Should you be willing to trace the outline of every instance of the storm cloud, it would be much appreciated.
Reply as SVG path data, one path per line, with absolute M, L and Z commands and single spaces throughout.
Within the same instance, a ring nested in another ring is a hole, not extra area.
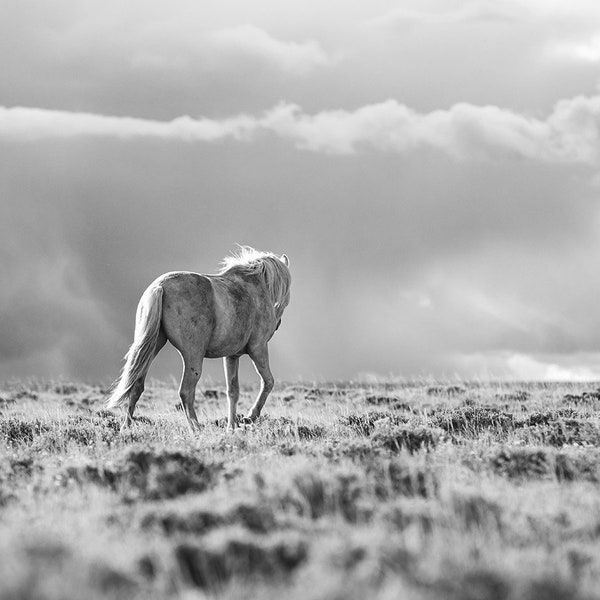
M 292 301 L 272 345 L 273 369 L 278 377 L 342 379 L 363 376 L 496 376 L 526 378 L 591 378 L 600 376 L 600 316 L 594 299 L 598 296 L 600 99 L 593 62 L 563 49 L 593 46 L 593 23 L 600 27 L 600 16 L 592 4 L 580 2 L 580 18 L 564 16 L 559 4 L 454 2 L 451 10 L 431 1 L 425 13 L 417 2 L 401 15 L 384 1 L 316 7 L 290 3 L 288 16 L 273 2 L 261 10 L 234 2 L 210 10 L 192 2 L 112 4 L 89 2 L 86 9 L 66 0 L 49 9 L 42 3 L 3 2 L 0 21 L 3 77 L 0 81 L 0 276 L 0 376 L 80 377 L 108 380 L 116 376 L 131 337 L 136 303 L 146 286 L 163 271 L 183 269 L 214 273 L 222 257 L 240 243 L 290 255 L 293 278 Z M 178 356 L 167 350 L 150 373 L 161 378 L 179 374 Z M 218 364 L 206 372 L 217 377 Z M 551 23 L 565 22 L 560 32 Z

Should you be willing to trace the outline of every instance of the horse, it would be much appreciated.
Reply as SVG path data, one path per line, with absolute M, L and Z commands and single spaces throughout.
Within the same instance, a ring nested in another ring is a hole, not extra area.
M 268 343 L 281 324 L 283 313 L 290 300 L 291 277 L 288 256 L 259 251 L 247 246 L 240 246 L 238 251 L 225 258 L 216 274 L 205 274 L 183 271 L 165 273 L 152 282 L 142 295 L 137 308 L 134 339 L 125 357 L 125 363 L 105 406 L 110 409 L 128 404 L 127 412 L 121 430 L 125 430 L 133 422 L 136 403 L 143 392 L 146 375 L 153 360 L 168 340 L 182 356 L 183 370 L 178 393 L 189 426 L 193 433 L 200 429 L 194 405 L 196 385 L 200 379 L 204 358 L 223 358 L 228 402 L 227 428 L 232 431 L 236 425 L 236 408 L 239 396 L 238 366 L 241 355 L 249 355 L 261 380 L 260 392 L 243 422 L 250 423 L 258 419 L 268 396 L 275 383 L 269 364 Z

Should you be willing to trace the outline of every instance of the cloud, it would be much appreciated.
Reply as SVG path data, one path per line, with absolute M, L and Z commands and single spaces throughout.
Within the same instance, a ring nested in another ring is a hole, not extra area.
M 154 138 L 192 142 L 212 142 L 227 138 L 250 141 L 260 134 L 270 133 L 289 140 L 300 149 L 329 154 L 352 154 L 369 148 L 387 152 L 404 154 L 419 148 L 433 148 L 458 159 L 479 160 L 530 159 L 544 162 L 597 164 L 600 157 L 600 96 L 578 97 L 558 102 L 546 119 L 540 119 L 502 108 L 461 103 L 444 110 L 420 113 L 394 100 L 364 106 L 355 110 L 330 110 L 306 115 L 298 105 L 281 104 L 258 116 L 242 114 L 222 119 L 181 117 L 165 121 L 18 107 L 12 108 L 0 107 L 0 138 L 12 140 L 32 140 L 57 137 L 95 136 L 123 138 Z
M 466 3 L 453 9 L 440 11 L 427 11 L 404 8 L 395 9 L 366 22 L 367 27 L 390 29 L 396 30 L 410 28 L 416 26 L 440 26 L 457 25 L 465 23 L 512 23 L 528 19 L 531 15 L 530 10 L 516 3 L 506 2 L 498 2 L 481 1 Z
M 584 63 L 596 63 L 600 62 L 600 35 L 595 35 L 590 38 L 583 40 L 555 41 L 549 43 L 546 48 L 545 54 L 552 59 L 559 58 Z
M 205 119 L 193 119 L 187 116 L 179 117 L 170 121 L 160 121 L 127 117 L 120 117 L 33 108 L 16 107 L 12 108 L 0 107 L 0 139 L 27 141 L 52 138 L 70 138 L 83 136 L 127 139 L 138 138 L 155 138 L 169 140 L 210 142 L 227 137 L 238 139 L 246 138 L 256 130 L 259 124 L 255 118 L 242 115 L 228 119 L 217 120 Z
M 190 28 L 189 24 L 177 20 L 166 23 L 162 22 L 147 24 L 136 33 L 136 49 L 130 48 L 127 40 L 121 40 L 122 45 L 132 54 L 131 63 L 134 68 L 139 69 L 174 71 L 196 69 L 214 71 L 253 67 L 264 65 L 287 75 L 299 75 L 304 76 L 316 69 L 332 66 L 338 62 L 339 57 L 328 54 L 316 40 L 310 39 L 299 42 L 279 39 L 271 35 L 262 28 L 249 24 L 213 30 L 198 31 L 196 27 Z
M 417 26 L 428 27 L 486 23 L 490 24 L 501 23 L 511 24 L 518 23 L 540 24 L 540 22 L 550 22 L 566 26 L 589 27 L 591 22 L 598 21 L 599 13 L 597 4 L 591 0 L 573 0 L 568 6 L 559 0 L 553 2 L 548 0 L 476 0 L 459 3 L 449 9 L 443 2 L 429 10 L 406 8 L 395 9 L 371 19 L 366 22 L 367 27 L 387 29 L 394 31 L 403 30 Z
M 2 279 L 6 282 L 0 301 L 0 310 L 3 316 L 2 333 L 0 340 L 0 376 L 28 375 L 28 368 L 35 366 L 38 375 L 74 375 L 80 371 L 89 372 L 95 364 L 105 362 L 110 356 L 109 348 L 114 339 L 119 337 L 104 316 L 103 308 L 91 292 L 85 275 L 78 260 L 67 251 L 55 251 L 53 256 L 25 257 L 23 250 L 16 263 L 2 267 Z
M 475 378 L 527 381 L 589 382 L 600 380 L 600 355 L 578 353 L 570 355 L 538 354 L 527 354 L 507 352 L 483 354 L 478 353 L 455 356 L 451 361 L 461 376 L 467 378 Z
M 389 374 L 447 374 L 458 370 L 452 358 L 458 353 L 493 353 L 509 350 L 516 353 L 594 351 L 600 332 L 594 301 L 598 297 L 596 203 L 580 201 L 586 189 L 571 167 L 530 163 L 457 163 L 436 152 L 408 155 L 402 160 L 375 152 L 342 159 L 294 150 L 293 146 L 267 137 L 256 144 L 158 143 L 148 139 L 83 138 L 19 144 L 0 143 L 0 190 L 6 217 L 0 227 L 0 249 L 16 267 L 0 273 L 16 290 L 6 284 L 0 294 L 12 308 L 2 328 L 5 349 L 0 359 L 0 376 L 32 373 L 114 378 L 131 338 L 136 302 L 146 286 L 160 273 L 180 269 L 210 273 L 236 241 L 291 255 L 294 280 L 293 300 L 273 344 L 273 369 L 278 377 L 347 378 L 362 370 Z M 177 354 L 166 349 L 150 376 L 179 374 Z M 207 361 L 206 373 L 221 377 L 219 361 Z
M 316 41 L 291 42 L 278 40 L 263 30 L 253 25 L 238 26 L 209 33 L 204 38 L 208 46 L 214 51 L 218 52 L 222 57 L 224 53 L 232 56 L 236 60 L 251 58 L 257 59 L 285 72 L 299 74 L 306 74 L 316 68 L 328 66 L 335 63 L 336 59 L 328 55 Z
M 371 146 L 382 150 L 403 153 L 419 147 L 436 148 L 456 158 L 526 158 L 550 162 L 581 163 L 596 163 L 599 156 L 600 97 L 579 97 L 559 102 L 545 121 L 493 106 L 477 106 L 465 103 L 457 104 L 447 110 L 438 110 L 423 114 L 393 100 L 363 107 L 354 111 L 326 111 L 310 116 L 302 113 L 298 107 L 286 105 L 271 111 L 265 120 L 266 126 L 281 136 L 293 139 L 299 147 L 313 151 L 340 154 L 354 153 L 360 146 Z

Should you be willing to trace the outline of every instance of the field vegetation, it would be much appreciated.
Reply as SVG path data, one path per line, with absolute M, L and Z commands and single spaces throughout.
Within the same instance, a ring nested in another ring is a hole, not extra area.
M 0 385 L 0 599 L 186 598 L 353 599 L 559 600 L 600 598 L 600 391 L 592 384 L 420 383 L 279 385 L 266 405 L 264 416 L 257 424 L 228 433 L 225 428 L 226 400 L 223 388 L 215 384 L 198 392 L 197 409 L 204 429 L 195 437 L 188 431 L 172 386 L 154 381 L 139 402 L 136 423 L 127 434 L 119 434 L 120 416 L 102 409 L 106 391 L 98 386 L 60 382 L 13 382 Z M 243 389 L 240 408 L 248 408 L 256 391 Z

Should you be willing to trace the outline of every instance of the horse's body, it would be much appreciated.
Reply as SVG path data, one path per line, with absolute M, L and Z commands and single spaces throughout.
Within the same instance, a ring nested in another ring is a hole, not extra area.
M 109 409 L 128 402 L 128 410 L 124 426 L 131 424 L 137 401 L 144 389 L 144 380 L 152 361 L 168 340 L 179 351 L 183 360 L 183 373 L 178 393 L 190 427 L 196 430 L 199 426 L 194 406 L 195 388 L 200 377 L 204 358 L 224 358 L 228 403 L 228 428 L 234 428 L 236 420 L 236 407 L 239 395 L 238 369 L 239 357 L 248 353 L 261 379 L 260 392 L 248 416 L 251 421 L 257 419 L 273 386 L 273 377 L 270 370 L 267 344 L 280 324 L 283 312 L 289 302 L 290 278 L 288 257 L 258 251 L 243 246 L 239 254 L 225 259 L 223 268 L 217 275 L 205 275 L 189 272 L 175 272 L 162 275 L 149 286 L 141 297 L 137 310 L 134 340 L 126 356 L 126 362 L 115 388 L 107 402 Z

